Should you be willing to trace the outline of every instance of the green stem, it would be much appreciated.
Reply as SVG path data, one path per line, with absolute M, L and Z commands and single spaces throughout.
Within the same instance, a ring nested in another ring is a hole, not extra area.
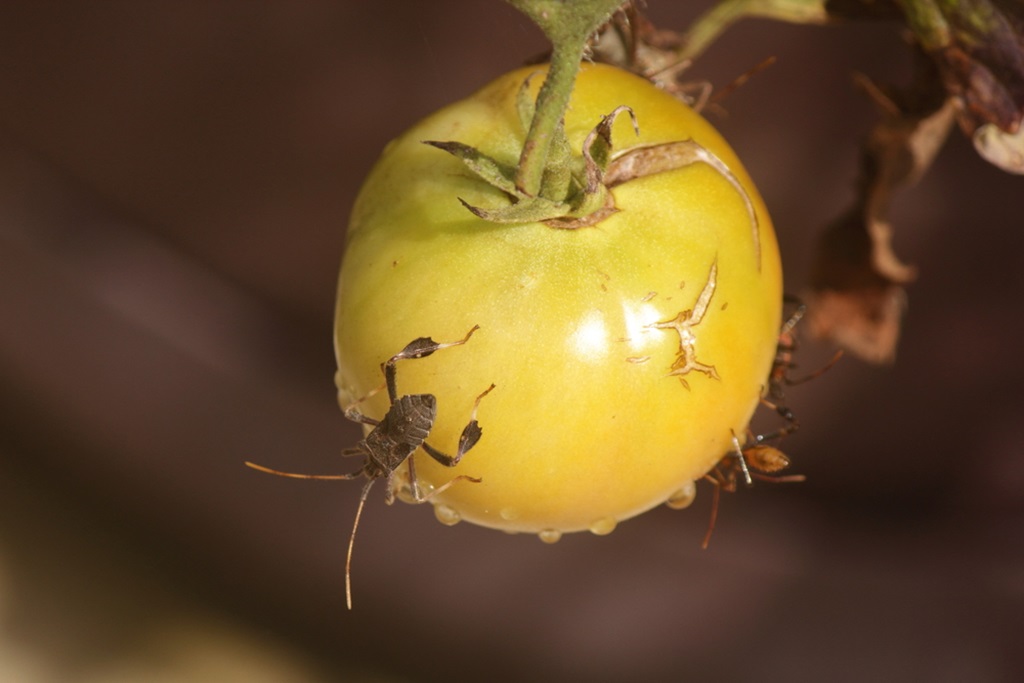
M 579 49 L 560 49 L 556 46 L 552 53 L 549 71 L 537 99 L 535 113 L 521 153 L 515 181 L 518 189 L 529 196 L 537 196 L 540 191 L 552 143 L 564 117 L 583 53 L 582 44 Z
M 952 43 L 969 52 L 983 47 L 1000 52 L 1021 52 L 1021 47 L 1008 45 L 1004 47 L 998 43 L 1008 33 L 1004 26 L 1008 25 L 1004 13 L 999 12 L 997 4 L 989 0 L 896 0 L 906 18 L 908 25 L 927 51 L 933 52 L 948 48 Z
M 528 196 L 537 196 L 541 190 L 551 146 L 562 123 L 588 39 L 625 0 L 506 0 L 531 18 L 552 42 L 552 56 L 548 74 L 537 99 L 535 113 L 521 153 L 515 181 L 517 188 Z
M 816 23 L 824 23 L 829 18 L 825 6 L 827 0 L 722 0 L 702 15 L 693 23 L 684 35 L 679 54 L 680 58 L 692 60 L 698 56 L 731 25 L 740 19 L 754 17 L 767 18 L 801 24 Z

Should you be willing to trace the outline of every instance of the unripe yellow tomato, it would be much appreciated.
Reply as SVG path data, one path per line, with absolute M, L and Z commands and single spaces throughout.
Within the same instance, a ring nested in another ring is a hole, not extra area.
M 480 327 L 466 343 L 396 363 L 397 394 L 434 394 L 438 415 L 426 442 L 453 456 L 478 396 L 494 383 L 476 410 L 483 436 L 455 468 L 445 467 L 420 450 L 414 455 L 419 486 L 427 493 L 461 474 L 481 481 L 460 480 L 430 499 L 443 522 L 462 520 L 507 531 L 539 533 L 546 541 L 579 529 L 607 534 L 620 522 L 670 500 L 682 505 L 693 496 L 693 483 L 733 449 L 733 436 L 742 440 L 772 366 L 782 309 L 782 274 L 776 238 L 762 200 L 730 147 L 699 114 L 639 77 L 606 65 L 583 65 L 564 123 L 568 138 L 577 151 L 602 117 L 623 104 L 633 110 L 640 134 L 624 115 L 613 126 L 614 153 L 676 141 L 692 141 L 728 169 L 733 179 L 713 164 L 698 162 L 624 182 L 611 189 L 617 211 L 592 226 L 567 231 L 539 223 L 499 225 L 475 217 L 459 200 L 486 208 L 509 200 L 474 176 L 460 160 L 422 142 L 432 140 L 464 142 L 511 166 L 517 162 L 525 134 L 516 111 L 516 94 L 537 67 L 510 72 L 468 98 L 423 120 L 387 146 L 362 188 L 352 214 L 340 277 L 335 326 L 339 399 L 345 407 L 382 384 L 381 364 L 420 336 L 449 343 Z M 360 412 L 379 420 L 389 409 L 386 391 L 360 405 Z

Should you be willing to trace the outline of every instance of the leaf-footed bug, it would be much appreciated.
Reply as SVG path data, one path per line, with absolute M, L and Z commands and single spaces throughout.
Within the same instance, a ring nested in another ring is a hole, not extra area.
M 733 450 L 720 460 L 711 471 L 704 475 L 704 479 L 714 485 L 714 490 L 708 527 L 701 548 L 707 549 L 714 530 L 722 491 L 733 493 L 738 490 L 738 481 L 741 477 L 746 485 L 750 486 L 755 479 L 762 481 L 778 483 L 801 482 L 805 480 L 804 475 L 778 475 L 777 473 L 788 467 L 791 461 L 782 451 L 772 446 L 762 444 L 754 437 L 755 444 L 745 447 L 741 446 L 738 438 L 734 434 L 732 438 Z
M 842 350 L 837 351 L 826 364 L 809 374 L 796 379 L 792 378 L 789 373 L 795 366 L 793 358 L 798 346 L 795 329 L 806 313 L 808 306 L 794 297 L 786 296 L 786 302 L 796 305 L 796 309 L 783 325 L 779 334 L 776 354 L 765 392 L 768 396 L 763 396 L 761 400 L 762 405 L 773 410 L 785 421 L 785 425 L 779 429 L 768 434 L 759 434 L 754 438 L 757 444 L 779 439 L 794 433 L 799 429 L 799 423 L 794 413 L 785 403 L 785 387 L 795 386 L 817 378 L 837 363 L 843 355 Z
M 787 455 L 768 442 L 776 442 L 798 430 L 799 423 L 794 413 L 785 403 L 785 388 L 815 379 L 836 364 L 842 355 L 842 351 L 837 352 L 827 364 L 813 372 L 797 379 L 790 378 L 789 371 L 795 367 L 793 357 L 798 347 L 795 329 L 805 314 L 808 307 L 797 299 L 786 296 L 787 302 L 796 305 L 794 312 L 783 324 L 779 333 L 776 354 L 761 404 L 777 413 L 786 423 L 768 434 L 748 434 L 749 445 L 743 446 L 734 433 L 732 440 L 733 447 L 704 478 L 715 486 L 708 528 L 702 543 L 703 549 L 708 547 L 715 525 L 722 490 L 734 494 L 738 489 L 739 478 L 749 487 L 756 480 L 778 483 L 801 482 L 805 480 L 804 475 L 778 475 L 791 464 Z
M 290 478 L 330 480 L 350 480 L 365 476 L 368 480 L 362 490 L 348 546 L 345 569 L 347 606 L 351 610 L 351 561 L 356 533 L 364 505 L 370 490 L 377 479 L 384 478 L 386 483 L 385 502 L 390 505 L 394 499 L 392 481 L 396 471 L 408 461 L 408 478 L 414 503 L 423 503 L 461 479 L 479 484 L 480 479 L 465 475 L 460 475 L 422 495 L 416 479 L 413 454 L 419 447 L 443 466 L 454 467 L 480 439 L 483 432 L 475 417 L 480 400 L 496 387 L 491 385 L 476 398 L 469 422 L 463 430 L 454 456 L 448 455 L 426 442 L 437 416 L 436 396 L 427 393 L 398 396 L 396 363 L 402 360 L 424 358 L 441 349 L 465 344 L 480 326 L 474 326 L 461 340 L 444 343 L 436 342 L 427 336 L 418 338 L 380 365 L 385 378 L 385 384 L 346 407 L 343 413 L 347 419 L 373 427 L 371 431 L 353 447 L 342 452 L 343 456 L 364 456 L 362 468 L 350 474 L 328 475 L 303 474 L 279 471 L 249 462 L 244 464 L 256 470 Z M 391 406 L 381 420 L 362 415 L 356 408 L 386 386 Z

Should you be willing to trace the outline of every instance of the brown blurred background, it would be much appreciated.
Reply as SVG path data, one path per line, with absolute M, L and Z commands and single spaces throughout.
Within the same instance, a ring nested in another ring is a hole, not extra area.
M 308 681 L 575 680 L 1010 681 L 1024 678 L 1024 361 L 1019 350 L 1024 326 L 1024 182 L 981 163 L 964 140 L 955 138 L 920 185 L 896 199 L 897 253 L 918 268 L 897 363 L 880 369 L 847 358 L 822 378 L 789 393 L 804 429 L 785 445 L 807 484 L 759 487 L 725 497 L 711 549 L 700 551 L 711 495 L 706 485 L 689 511 L 660 509 L 622 525 L 608 538 L 570 534 L 554 546 L 465 525 L 443 528 L 426 507 L 383 506 L 376 490 L 363 518 L 354 566 L 355 612 L 346 613 L 341 569 L 360 484 L 297 482 L 261 475 L 241 465 L 247 459 L 310 471 L 337 471 L 339 450 L 359 437 L 335 405 L 331 335 L 334 286 L 348 211 L 360 181 L 387 140 L 417 119 L 543 50 L 540 34 L 502 2 L 152 1 L 24 2 L 0 3 L 0 679 L 14 681 Z M 728 117 L 713 118 L 745 160 L 774 214 L 792 293 L 805 283 L 818 229 L 851 201 L 858 143 L 874 119 L 871 105 L 850 85 L 853 70 L 896 83 L 909 75 L 909 55 L 891 24 L 812 28 L 749 21 L 737 26 L 708 52 L 691 74 L 720 87 L 772 54 L 779 62 L 728 98 Z M 650 0 L 649 14 L 669 28 L 682 28 L 708 3 Z M 806 347 L 807 368 L 831 349 Z

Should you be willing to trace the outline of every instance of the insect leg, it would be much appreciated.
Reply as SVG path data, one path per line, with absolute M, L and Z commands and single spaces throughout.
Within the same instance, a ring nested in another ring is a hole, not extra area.
M 760 474 L 753 471 L 752 476 L 757 480 L 769 483 L 801 483 L 806 481 L 807 479 L 806 475 L 799 474 L 785 475 L 780 475 Z
M 799 428 L 799 423 L 793 411 L 784 404 L 785 396 L 783 386 L 793 386 L 816 378 L 828 370 L 839 361 L 843 354 L 840 349 L 828 363 L 817 370 L 803 377 L 792 379 L 785 372 L 794 366 L 790 361 L 791 351 L 787 352 L 785 360 L 777 360 L 769 386 L 769 395 L 772 400 L 762 398 L 761 403 L 776 412 L 786 423 L 782 428 L 768 434 L 758 435 L 753 439 L 759 444 L 795 433 Z M 780 341 L 780 351 L 782 346 Z
M 805 315 L 807 310 L 807 305 L 798 298 L 790 295 L 785 295 L 784 300 L 786 303 L 795 304 L 796 308 L 792 314 L 781 327 L 779 337 L 787 337 L 793 330 Z
M 421 496 L 418 485 L 418 480 L 415 467 L 415 457 L 409 457 L 407 461 L 408 463 L 408 480 L 412 493 L 413 499 L 417 502 L 422 502 L 423 498 Z M 389 491 L 391 490 L 391 486 L 389 485 Z
M 346 406 L 343 407 L 343 412 L 345 417 L 350 420 L 359 423 L 375 426 L 379 425 L 379 420 L 367 417 L 358 411 L 357 407 L 361 404 L 375 395 L 386 386 L 382 384 L 365 395 Z
M 477 484 L 483 481 L 479 478 L 466 475 L 459 475 L 424 494 L 419 490 L 415 469 L 415 459 L 411 457 L 408 461 L 408 479 L 410 488 L 412 492 L 412 501 L 405 502 L 423 503 L 428 501 L 436 495 L 446 490 L 454 483 L 463 480 L 467 480 Z M 393 501 L 393 496 L 387 496 L 385 501 L 389 503 Z
M 714 490 L 711 509 L 707 531 L 702 541 L 701 547 L 705 550 L 708 548 L 714 529 L 716 523 L 720 500 L 722 486 L 716 478 L 705 476 L 714 486 Z
M 815 379 L 830 369 L 841 359 L 844 354 L 843 350 L 839 349 L 825 365 L 805 376 L 795 379 L 786 377 L 786 383 L 791 386 L 798 385 L 811 380 Z
M 452 342 L 440 343 L 428 337 L 420 337 L 409 343 L 404 349 L 387 360 L 382 366 L 390 399 L 393 404 L 397 400 L 396 373 L 395 365 L 399 360 L 422 358 L 430 355 L 436 351 L 442 349 L 465 344 L 480 325 L 474 325 L 463 339 Z
M 476 419 L 476 414 L 481 400 L 494 389 L 496 385 L 492 384 L 476 398 L 469 422 L 460 436 L 457 453 L 454 457 L 446 454 L 433 447 L 425 441 L 421 444 L 423 449 L 438 462 L 449 467 L 454 467 L 462 458 L 480 439 L 482 431 Z
M 483 480 L 480 478 L 467 475 L 459 475 L 432 490 L 427 494 L 418 500 L 417 502 L 425 502 L 446 490 L 455 483 L 463 480 L 475 483 L 479 483 Z
M 761 404 L 773 410 L 781 417 L 785 420 L 785 425 L 774 431 L 766 434 L 759 434 L 753 437 L 754 444 L 762 444 L 769 441 L 773 441 L 794 433 L 798 430 L 800 425 L 793 411 L 784 405 L 774 403 L 762 397 Z
M 366 456 L 366 451 L 364 448 L 356 447 L 347 448 L 342 451 L 340 455 L 343 457 Z

